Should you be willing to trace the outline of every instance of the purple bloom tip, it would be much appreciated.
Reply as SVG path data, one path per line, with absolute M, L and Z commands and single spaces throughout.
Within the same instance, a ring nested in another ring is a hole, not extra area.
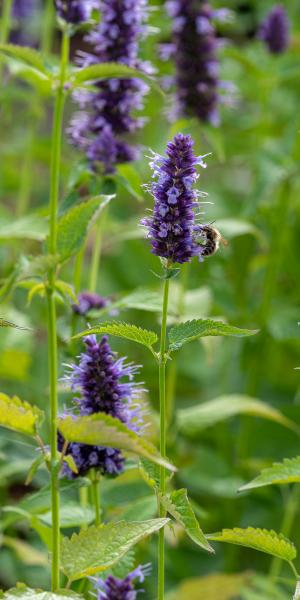
M 285 8 L 281 5 L 275 5 L 267 15 L 259 30 L 259 38 L 264 41 L 271 54 L 282 54 L 288 47 L 290 38 L 290 22 Z
M 147 575 L 149 575 L 151 570 L 151 565 L 147 565 L 138 567 L 124 578 L 122 580 L 111 575 L 104 580 L 100 578 L 91 578 L 98 595 L 96 600 L 136 600 L 138 591 L 135 588 L 134 580 L 138 580 L 141 584 Z
M 155 180 L 150 186 L 155 202 L 152 216 L 141 220 L 148 230 L 148 236 L 151 240 L 153 253 L 171 263 L 182 263 L 189 262 L 195 256 L 201 258 L 202 250 L 201 245 L 196 241 L 199 236 L 199 226 L 196 222 L 196 215 L 195 211 L 198 207 L 197 194 L 193 187 L 198 176 L 196 168 L 197 164 L 206 167 L 202 157 L 195 156 L 193 152 L 193 140 L 189 135 L 177 134 L 173 141 L 168 143 L 165 157 L 154 154 L 150 164 Z

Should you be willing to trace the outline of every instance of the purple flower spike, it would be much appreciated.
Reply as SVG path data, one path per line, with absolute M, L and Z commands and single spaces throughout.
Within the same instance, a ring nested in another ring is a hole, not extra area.
M 89 93 L 77 92 L 75 98 L 83 109 L 89 109 L 88 113 L 82 111 L 76 114 L 71 123 L 69 130 L 73 143 L 85 152 L 93 168 L 99 168 L 105 173 L 114 173 L 117 164 L 135 160 L 138 156 L 137 149 L 131 146 L 124 137 L 134 132 L 144 124 L 144 120 L 133 116 L 132 112 L 143 108 L 143 97 L 148 91 L 148 86 L 142 81 L 138 79 L 112 79 L 94 82 L 99 91 Z M 139 40 L 146 32 L 147 5 L 146 0 L 98 0 L 101 17 L 100 23 L 86 38 L 92 48 L 92 53 L 81 53 L 80 64 L 86 66 L 107 62 L 116 62 L 147 72 L 151 71 L 149 64 L 141 62 L 138 58 Z
M 97 600 L 136 600 L 138 593 L 134 586 L 134 580 L 137 579 L 142 583 L 146 576 L 150 574 L 150 565 L 143 566 L 140 566 L 127 576 L 126 578 L 122 579 L 117 578 L 111 575 L 105 580 L 98 578 L 91 578 L 94 584 L 94 586 L 98 594 L 97 596 Z
M 259 34 L 260 39 L 263 40 L 271 53 L 276 54 L 284 53 L 289 44 L 290 38 L 290 24 L 288 16 L 284 7 L 280 5 L 275 5 L 268 14 L 260 29 Z
M 65 376 L 64 381 L 71 385 L 72 389 L 80 393 L 79 397 L 74 398 L 74 402 L 81 415 L 90 415 L 101 412 L 112 416 L 118 419 L 133 431 L 139 432 L 144 424 L 138 400 L 142 390 L 141 384 L 135 383 L 133 379 L 139 370 L 138 366 L 126 363 L 124 358 L 117 358 L 109 346 L 107 336 L 103 337 L 99 343 L 93 334 L 85 338 L 86 350 L 80 355 L 78 364 L 70 365 L 70 372 Z M 77 443 L 70 443 L 66 452 L 72 455 L 78 469 L 78 475 L 84 476 L 91 468 L 95 468 L 103 474 L 116 475 L 122 472 L 124 465 L 124 459 L 120 451 L 116 449 Z M 76 477 L 65 464 L 62 473 L 70 478 Z M 61 434 L 58 439 L 59 449 L 62 449 L 64 441 Z
M 168 0 L 167 5 L 168 11 L 173 20 L 173 31 L 174 55 L 176 66 L 177 110 L 179 115 L 194 116 L 205 122 L 209 122 L 216 127 L 219 123 L 218 105 L 219 99 L 218 89 L 219 83 L 219 63 L 216 53 L 218 45 L 213 22 L 214 12 L 206 1 L 184 0 Z
M 97 0 L 54 0 L 57 14 L 61 19 L 70 24 L 77 25 L 85 22 L 89 20 L 91 13 L 92 9 L 97 7 Z
M 153 159 L 150 164 L 156 181 L 150 185 L 150 190 L 154 197 L 155 203 L 152 216 L 144 219 L 140 222 L 147 227 L 152 246 L 152 252 L 156 255 L 167 260 L 171 263 L 182 263 L 189 262 L 195 256 L 201 257 L 203 247 L 197 243 L 197 238 L 201 233 L 201 225 L 197 225 L 195 211 L 198 207 L 197 192 L 192 188 L 198 176 L 196 169 L 196 165 L 206 166 L 202 157 L 196 157 L 193 152 L 193 141 L 189 135 L 177 134 L 173 141 L 168 143 L 166 152 L 167 158 L 154 154 Z
M 99 310 L 107 307 L 111 302 L 110 298 L 106 298 L 98 295 L 98 294 L 90 292 L 83 292 L 78 295 L 78 304 L 73 304 L 72 307 L 74 313 L 82 316 L 86 315 L 89 311 L 94 310 Z

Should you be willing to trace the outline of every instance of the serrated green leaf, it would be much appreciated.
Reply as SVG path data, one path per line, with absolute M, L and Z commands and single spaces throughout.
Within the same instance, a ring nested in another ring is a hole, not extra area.
M 283 415 L 280 411 L 257 399 L 245 395 L 233 394 L 226 396 L 222 396 L 213 400 L 189 408 L 178 410 L 177 417 L 179 430 L 185 435 L 191 437 L 197 436 L 201 431 L 222 421 L 240 414 L 243 414 L 262 418 L 276 422 L 294 431 L 299 434 L 299 427 Z
M 160 94 L 164 94 L 155 81 L 155 80 L 143 72 L 123 64 L 110 62 L 108 63 L 101 63 L 83 68 L 77 71 L 72 74 L 71 82 L 74 88 L 79 87 L 84 83 L 99 80 L 113 78 L 130 79 L 135 78 L 142 79 L 147 82 L 150 86 L 155 88 Z
M 263 469 L 257 477 L 249 483 L 241 487 L 239 491 L 243 491 L 275 484 L 281 484 L 300 483 L 300 456 L 290 459 L 286 458 L 280 463 L 274 463 L 271 467 Z
M 11 398 L 5 394 L 0 393 L 0 425 L 7 428 L 17 431 L 30 436 L 35 435 L 37 426 L 43 417 L 43 412 L 38 408 L 24 401 L 22 401 L 16 396 Z
M 128 551 L 124 557 L 119 561 L 106 570 L 101 572 L 101 577 L 104 579 L 111 574 L 116 577 L 120 579 L 124 579 L 128 574 L 134 570 L 135 562 L 135 552 L 133 549 Z
M 241 337 L 250 336 L 256 334 L 259 330 L 251 330 L 238 328 L 219 321 L 215 321 L 210 319 L 196 319 L 198 320 L 187 321 L 171 328 L 169 332 L 169 350 L 174 351 L 179 349 L 185 344 L 202 337 L 211 336 L 226 336 Z
M 129 429 L 118 419 L 104 413 L 99 413 L 91 415 L 78 417 L 68 416 L 58 420 L 58 427 L 65 439 L 71 442 L 75 442 L 116 448 L 137 454 L 145 457 L 152 461 L 164 466 L 173 471 L 177 470 L 168 461 L 162 458 L 156 448 L 152 444 Z
M 18 584 L 16 588 L 6 591 L 3 596 L 0 596 L 5 600 L 13 600 L 17 599 L 22 600 L 64 600 L 68 599 L 73 600 L 84 600 L 83 596 L 74 592 L 64 590 L 54 593 L 41 590 L 35 590 L 27 587 L 23 584 Z
M 78 534 L 73 534 L 71 538 L 63 538 L 61 548 L 61 559 L 62 569 L 65 575 L 72 581 L 85 577 L 106 569 L 122 558 L 131 547 L 147 536 L 157 531 L 163 527 L 168 523 L 168 519 L 153 519 L 148 521 L 127 523 L 123 521 L 100 526 L 93 526 L 87 529 L 83 530 Z
M 79 302 L 78 301 L 78 297 L 77 299 L 73 286 L 61 280 L 56 280 L 55 285 L 56 290 L 60 293 L 62 297 L 70 299 L 75 303 Z
M 151 349 L 153 345 L 157 342 L 158 338 L 156 333 L 152 331 L 143 329 L 134 325 L 121 322 L 114 321 L 112 322 L 102 323 L 78 334 L 73 338 L 75 339 L 93 334 L 106 334 L 130 340 L 143 345 Z
M 183 526 L 188 536 L 198 545 L 205 550 L 213 553 L 214 551 L 210 545 L 201 529 L 197 519 L 196 518 L 192 507 L 187 496 L 187 489 L 180 489 L 172 492 L 168 495 L 159 495 L 160 501 L 167 512 L 179 523 Z
M 73 207 L 61 217 L 58 223 L 57 240 L 57 250 L 61 261 L 65 261 L 78 251 L 84 243 L 89 230 L 101 212 L 107 205 L 109 203 L 113 196 L 104 196 L 100 195 L 78 205 Z
M 238 597 L 240 597 L 240 592 L 243 586 L 250 578 L 247 573 L 228 574 L 222 573 L 215 573 L 202 577 L 197 577 L 186 579 L 178 588 L 167 595 L 166 600 L 234 600 Z
M 146 483 L 153 489 L 158 489 L 160 484 L 160 470 L 159 466 L 145 458 L 141 458 L 140 461 L 139 468 L 142 476 Z
M 281 534 L 278 534 L 272 530 L 258 529 L 249 527 L 245 529 L 238 528 L 230 529 L 224 529 L 220 532 L 208 535 L 207 538 L 213 541 L 224 542 L 254 549 L 290 562 L 294 560 L 297 555 L 297 551 L 293 543 Z
M 23 327 L 11 322 L 6 320 L 2 318 L 0 318 L 0 328 L 14 328 L 27 331 L 29 330 L 29 328 Z
M 0 44 L 0 52 L 5 55 L 16 60 L 20 61 L 25 64 L 29 66 L 34 68 L 45 76 L 49 78 L 49 74 L 43 62 L 41 54 L 36 50 L 31 47 L 22 46 L 11 44 Z

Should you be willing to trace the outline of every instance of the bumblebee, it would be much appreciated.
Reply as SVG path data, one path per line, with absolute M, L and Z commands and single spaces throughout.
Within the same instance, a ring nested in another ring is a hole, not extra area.
M 201 236 L 199 242 L 202 248 L 202 257 L 208 257 L 214 255 L 218 250 L 220 246 L 220 243 L 225 246 L 229 245 L 228 244 L 227 240 L 224 239 L 218 229 L 214 227 L 210 224 L 204 225 L 201 229 Z

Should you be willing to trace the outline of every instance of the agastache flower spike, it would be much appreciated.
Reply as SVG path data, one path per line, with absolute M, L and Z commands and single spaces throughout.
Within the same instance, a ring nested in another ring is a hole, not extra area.
M 103 337 L 99 343 L 93 334 L 84 339 L 87 350 L 80 355 L 78 364 L 69 365 L 70 370 L 63 380 L 68 383 L 74 391 L 79 392 L 79 396 L 74 398 L 74 402 L 80 415 L 90 415 L 101 412 L 113 416 L 122 422 L 130 429 L 138 433 L 141 429 L 143 424 L 140 408 L 137 402 L 142 390 L 141 385 L 134 382 L 134 376 L 139 372 L 139 367 L 130 363 L 126 363 L 124 358 L 117 358 L 109 346 L 107 336 Z M 98 470 L 103 474 L 116 475 L 123 471 L 124 459 L 119 450 L 76 443 L 72 443 L 68 447 L 67 453 L 72 454 L 80 475 L 85 475 L 92 467 Z M 71 478 L 75 476 L 65 464 L 63 473 Z M 63 447 L 63 439 L 59 439 L 59 447 Z
M 141 584 L 144 581 L 145 577 L 150 574 L 150 565 L 145 565 L 137 568 L 123 579 L 116 578 L 112 574 L 105 580 L 98 578 L 91 578 L 98 595 L 97 596 L 97 600 L 136 600 L 138 591 L 135 590 L 134 581 L 137 578 Z
M 117 164 L 134 160 L 139 156 L 136 148 L 129 145 L 123 135 L 131 134 L 144 124 L 144 119 L 133 117 L 131 112 L 142 109 L 143 105 L 142 98 L 148 91 L 148 86 L 142 81 L 138 79 L 113 79 L 95 82 L 98 92 L 84 93 L 78 91 L 75 97 L 81 107 L 90 109 L 89 113 L 81 111 L 74 116 L 69 131 L 74 144 L 85 152 L 91 164 L 95 168 L 100 167 L 104 173 L 114 172 Z M 80 64 L 86 66 L 106 62 L 116 62 L 151 73 L 151 68 L 148 63 L 141 62 L 138 58 L 139 41 L 140 37 L 145 35 L 147 29 L 144 23 L 147 16 L 147 5 L 146 0 L 98 0 L 99 8 L 101 12 L 101 22 L 86 38 L 92 47 L 92 53 L 81 53 Z
M 83 316 L 88 314 L 92 310 L 100 310 L 105 308 L 109 306 L 112 301 L 110 297 L 104 297 L 92 292 L 83 292 L 78 295 L 78 303 L 72 305 L 72 309 L 74 313 Z M 117 315 L 117 310 L 111 310 L 110 315 Z
M 280 5 L 275 5 L 268 14 L 265 20 L 260 27 L 259 35 L 260 39 L 264 41 L 270 52 L 270 53 L 277 54 L 283 53 L 287 48 L 289 44 L 289 35 L 290 25 L 288 16 L 284 7 Z
M 151 241 L 153 253 L 171 263 L 182 263 L 189 262 L 195 256 L 201 257 L 204 248 L 196 241 L 201 235 L 201 225 L 196 223 L 196 210 L 198 209 L 197 192 L 192 188 L 198 176 L 196 168 L 197 164 L 204 167 L 203 156 L 198 157 L 193 154 L 193 141 L 189 135 L 177 134 L 173 141 L 168 143 L 165 157 L 155 154 L 150 163 L 155 180 L 149 187 L 155 201 L 152 217 L 144 218 L 141 222 L 148 230 L 148 236 Z
M 78 25 L 85 22 L 89 20 L 91 13 L 92 9 L 97 7 L 97 0 L 54 0 L 56 10 L 59 17 L 67 23 L 75 25 Z
M 174 57 L 176 65 L 176 79 L 177 113 L 189 116 L 194 116 L 215 126 L 219 124 L 218 104 L 219 100 L 219 62 L 216 53 L 218 46 L 213 20 L 215 14 L 208 2 L 201 0 L 168 0 L 167 5 L 168 11 L 173 20 Z

